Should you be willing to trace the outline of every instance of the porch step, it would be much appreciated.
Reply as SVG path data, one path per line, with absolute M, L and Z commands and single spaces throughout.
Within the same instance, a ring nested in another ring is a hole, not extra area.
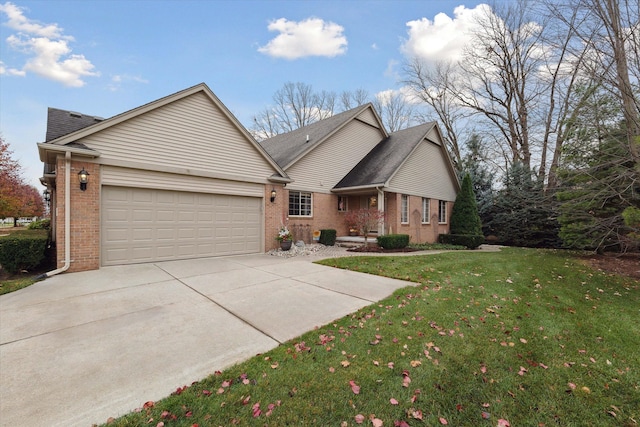
M 365 241 L 364 236 L 337 236 L 336 239 L 336 243 L 338 246 L 350 248 L 354 247 L 358 247 L 364 245 Z M 377 237 L 369 236 L 366 241 L 370 244 L 377 244 Z

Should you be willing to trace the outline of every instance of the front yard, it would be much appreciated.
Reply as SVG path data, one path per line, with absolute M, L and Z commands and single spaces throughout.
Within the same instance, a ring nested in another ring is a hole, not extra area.
M 367 425 L 392 426 L 550 426 L 554 425 L 607 426 L 636 426 L 640 420 L 640 280 L 618 276 L 589 268 L 583 260 L 566 252 L 528 249 L 505 249 L 498 253 L 453 252 L 439 255 L 398 257 L 360 257 L 325 260 L 323 264 L 414 281 L 417 286 L 405 288 L 379 303 L 306 334 L 282 346 L 194 384 L 177 384 L 175 394 L 159 402 L 139 402 L 139 411 L 108 423 L 115 426 L 320 425 L 344 426 Z

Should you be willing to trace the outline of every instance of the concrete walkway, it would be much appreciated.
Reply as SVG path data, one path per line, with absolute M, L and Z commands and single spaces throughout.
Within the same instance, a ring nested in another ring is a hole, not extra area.
M 104 268 L 94 271 L 59 275 L 16 292 L 0 296 L 0 426 L 90 426 L 129 412 L 147 401 L 163 398 L 180 386 L 186 385 L 278 345 L 318 326 L 326 324 L 379 300 L 412 283 L 317 265 L 310 262 L 323 257 L 348 254 L 339 248 L 330 253 L 288 258 L 265 255 L 256 255 L 168 262 Z

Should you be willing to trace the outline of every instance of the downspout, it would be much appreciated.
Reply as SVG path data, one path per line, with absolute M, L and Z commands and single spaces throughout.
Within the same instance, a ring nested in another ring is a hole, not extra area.
M 71 159 L 71 153 L 67 151 L 65 154 L 65 201 L 64 230 L 65 252 L 64 265 L 59 268 L 40 275 L 35 278 L 37 280 L 43 280 L 54 275 L 61 273 L 69 269 L 70 265 L 70 211 L 71 213 L 70 205 Z

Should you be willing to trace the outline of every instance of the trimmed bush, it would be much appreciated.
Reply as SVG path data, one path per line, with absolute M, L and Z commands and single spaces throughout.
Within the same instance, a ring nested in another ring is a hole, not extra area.
M 7 236 L 0 237 L 0 264 L 4 270 L 12 274 L 24 269 L 29 269 L 37 266 L 44 260 L 48 238 L 48 234 L 46 230 L 23 230 L 25 231 L 15 232 Z
M 337 231 L 334 229 L 323 229 L 320 234 L 319 243 L 328 246 L 334 246 L 336 241 Z
M 405 234 L 388 234 L 390 235 L 378 236 L 377 238 L 377 242 L 379 246 L 385 249 L 401 249 L 407 247 L 409 243 L 409 235 Z
M 465 246 L 469 249 L 475 249 L 481 245 L 484 241 L 484 236 L 480 235 L 470 235 L 448 234 L 440 234 L 438 239 L 439 243 L 457 245 Z
M 49 230 L 50 228 L 50 219 L 42 219 L 30 223 L 27 228 L 31 230 L 32 229 L 44 229 Z

